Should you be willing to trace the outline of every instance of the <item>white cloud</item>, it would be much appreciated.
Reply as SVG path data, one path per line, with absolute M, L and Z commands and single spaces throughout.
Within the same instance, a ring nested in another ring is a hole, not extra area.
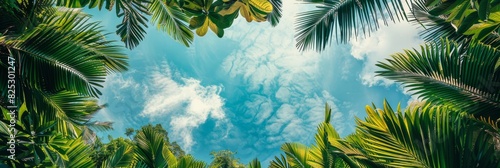
M 318 73 L 318 67 L 322 56 L 315 52 L 300 52 L 295 48 L 294 31 L 290 28 L 294 27 L 294 16 L 300 5 L 296 5 L 294 1 L 285 1 L 283 4 L 283 17 L 280 23 L 277 27 L 272 27 L 266 23 L 248 23 L 243 19 L 236 20 L 234 25 L 226 31 L 225 37 L 240 42 L 239 50 L 232 52 L 224 61 L 222 67 L 224 71 L 228 73 L 230 77 L 241 76 L 250 86 L 248 91 L 255 91 L 261 89 L 267 94 L 271 94 L 271 87 L 277 85 L 287 85 L 301 83 L 305 90 L 311 90 L 310 81 L 297 81 L 311 78 Z
M 304 6 L 292 1 L 283 1 L 283 17 L 279 25 L 274 28 L 263 23 L 242 23 L 246 20 L 239 18 L 226 32 L 225 37 L 240 43 L 237 50 L 233 51 L 223 62 L 222 69 L 229 77 L 242 80 L 243 84 L 250 95 L 245 102 L 242 109 L 249 109 L 242 112 L 244 117 L 242 121 L 251 127 L 243 133 L 252 132 L 253 135 L 241 136 L 247 139 L 252 139 L 251 147 L 261 150 L 278 148 L 285 142 L 299 142 L 308 143 L 314 138 L 313 134 L 317 126 L 324 118 L 324 102 L 329 102 L 333 109 L 332 122 L 339 131 L 344 131 L 346 116 L 342 114 L 335 104 L 335 98 L 321 88 L 318 82 L 321 70 L 320 65 L 325 57 L 331 57 L 335 50 L 333 46 L 324 51 L 324 55 L 311 51 L 301 52 L 296 49 L 293 30 L 295 17 L 299 8 Z M 353 64 L 345 65 L 344 75 L 348 75 L 348 70 Z
M 381 77 L 375 76 L 375 71 L 380 70 L 375 64 L 379 61 L 383 61 L 391 55 L 397 52 L 403 52 L 403 49 L 410 49 L 416 47 L 424 42 L 419 37 L 418 32 L 419 30 L 417 26 L 406 22 L 398 23 L 387 26 L 383 26 L 377 31 L 373 33 L 367 38 L 355 39 L 353 38 L 350 43 L 352 44 L 351 53 L 353 57 L 360 60 L 364 60 L 364 66 L 360 75 L 363 84 L 368 86 L 379 85 L 383 85 L 387 86 L 392 84 L 395 82 Z
M 224 104 L 224 100 L 219 94 L 223 86 L 208 85 L 210 86 L 202 86 L 201 81 L 191 78 L 186 78 L 175 75 L 170 69 L 169 65 L 164 65 L 160 68 L 157 68 L 151 72 L 151 79 L 147 85 L 150 91 L 146 94 L 146 100 L 144 104 L 144 108 L 140 115 L 148 117 L 153 121 L 161 120 L 168 116 L 170 122 L 171 136 L 175 140 L 179 139 L 184 150 L 189 151 L 194 144 L 192 130 L 204 123 L 210 118 L 220 122 L 225 122 L 225 114 L 223 108 Z M 180 79 L 178 81 L 173 79 Z

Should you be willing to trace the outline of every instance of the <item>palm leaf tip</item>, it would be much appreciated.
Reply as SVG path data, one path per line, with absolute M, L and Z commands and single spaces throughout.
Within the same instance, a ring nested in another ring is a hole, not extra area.
M 500 52 L 490 46 L 478 43 L 470 45 L 466 48 L 453 41 L 443 40 L 439 42 L 422 45 L 420 50 L 407 51 L 404 53 L 397 53 L 390 59 L 385 62 L 380 62 L 376 65 L 383 69 L 382 71 L 376 71 L 378 75 L 400 82 L 411 91 L 415 92 L 419 97 L 430 102 L 451 106 L 456 110 L 465 111 L 469 113 L 481 116 L 490 117 L 496 119 L 500 117 L 500 113 L 492 113 L 492 111 L 500 111 L 500 86 L 496 85 L 500 80 L 496 64 L 500 58 Z
M 118 24 L 116 33 L 121 37 L 121 39 L 125 44 L 126 48 L 132 49 L 138 45 L 144 38 L 146 33 L 145 28 L 149 27 L 147 26 L 148 18 L 144 15 L 150 15 L 146 6 L 150 1 L 144 0 L 132 0 L 128 1 L 117 1 L 119 2 L 116 6 L 117 17 L 123 17 L 122 23 Z
M 315 10 L 308 11 L 298 14 L 295 28 L 296 32 L 295 36 L 297 41 L 296 46 L 301 51 L 313 49 L 319 52 L 323 51 L 330 42 L 331 38 L 335 37 L 338 42 L 344 43 L 348 42 L 351 38 L 356 37 L 361 34 L 364 35 L 379 28 L 379 18 L 386 26 L 389 20 L 394 22 L 407 20 L 404 8 L 401 1 L 397 0 L 383 0 L 379 1 L 361 0 L 331 1 L 327 1 L 305 0 L 306 3 L 318 5 Z
M 149 4 L 148 8 L 152 15 L 152 20 L 157 26 L 157 28 L 168 33 L 173 39 L 178 41 L 182 43 L 186 46 L 189 46 L 193 42 L 194 36 L 193 32 L 189 28 L 187 24 L 185 24 L 189 22 L 189 18 L 182 10 L 182 9 L 177 6 L 171 5 L 166 4 L 161 1 L 153 1 Z
M 282 1 L 280 0 L 269 0 L 273 7 L 273 9 L 271 13 L 267 16 L 267 21 L 271 23 L 272 26 L 277 26 L 280 21 L 280 20 L 282 16 Z

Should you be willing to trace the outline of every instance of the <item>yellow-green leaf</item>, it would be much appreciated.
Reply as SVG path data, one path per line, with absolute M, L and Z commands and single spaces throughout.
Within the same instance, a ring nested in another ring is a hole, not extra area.
M 260 13 L 262 12 L 262 14 L 267 14 L 271 13 L 273 8 L 271 3 L 267 0 L 249 0 L 249 4 L 259 10 L 256 11 Z
M 219 13 L 219 14 L 223 16 L 227 15 L 232 14 L 237 10 L 241 8 L 240 7 L 244 6 L 244 4 L 238 1 L 234 3 L 229 7 L 229 8 L 221 10 Z
M 253 19 L 252 15 L 251 15 L 249 10 L 247 6 L 244 6 L 240 8 L 240 14 L 245 18 L 247 22 L 251 22 Z
M 198 36 L 203 36 L 207 33 L 209 25 L 208 17 L 207 16 L 202 26 L 197 29 L 196 32 Z
M 208 20 L 208 24 L 210 29 L 216 34 L 218 34 L 218 29 L 217 25 L 210 20 Z
M 204 21 L 206 21 L 206 17 L 208 16 L 205 15 L 201 15 L 203 16 L 199 16 L 191 18 L 189 22 L 189 27 L 193 29 L 196 29 L 200 27 L 204 24 Z

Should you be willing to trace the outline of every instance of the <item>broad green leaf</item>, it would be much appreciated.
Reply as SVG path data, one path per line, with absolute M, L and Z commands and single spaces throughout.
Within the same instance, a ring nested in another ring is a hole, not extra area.
M 272 12 L 273 8 L 272 4 L 267 0 L 249 0 L 249 4 L 254 8 L 254 10 L 260 14 L 266 15 Z
M 497 25 L 480 29 L 480 31 L 474 34 L 473 39 L 477 41 L 481 41 L 487 36 L 499 28 L 500 28 L 500 23 L 497 23 Z
M 455 10 L 457 6 L 461 5 L 462 4 L 468 3 L 468 1 L 456 0 L 449 0 L 442 3 L 433 9 L 429 11 L 430 14 L 435 15 L 443 15 L 451 13 L 451 11 Z
M 223 37 L 224 32 L 222 28 L 219 28 L 214 22 L 213 23 L 211 19 L 209 19 L 209 27 L 219 38 L 222 37 Z
M 483 21 L 488 19 L 490 10 L 490 1 L 488 0 L 481 0 L 478 10 L 478 15 L 479 19 L 483 20 Z
M 479 23 L 473 25 L 462 34 L 469 35 L 471 35 L 476 34 L 485 29 L 486 29 L 497 26 L 500 23 L 483 22 Z
M 199 36 L 203 36 L 207 33 L 209 25 L 209 21 L 210 22 L 208 18 L 209 17 L 205 17 L 205 20 L 203 21 L 203 25 L 196 30 L 197 35 Z
M 189 23 L 189 27 L 192 29 L 196 29 L 202 26 L 203 26 L 204 22 L 206 21 L 206 17 L 208 16 L 205 15 L 200 15 L 202 16 L 197 16 L 190 19 Z
M 478 12 L 473 12 L 465 17 L 465 19 L 461 22 L 459 26 L 458 25 L 457 33 L 462 34 L 466 31 L 473 25 L 478 22 Z
M 244 5 L 244 4 L 238 1 L 234 3 L 230 6 L 230 7 L 226 9 L 221 9 L 223 10 L 219 11 L 219 14 L 223 16 L 232 14 L 236 12 L 241 8 L 239 7 L 243 7 Z

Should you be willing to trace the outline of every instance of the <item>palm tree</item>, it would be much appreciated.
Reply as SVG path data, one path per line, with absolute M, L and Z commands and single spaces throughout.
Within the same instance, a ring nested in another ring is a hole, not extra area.
M 131 146 L 125 145 L 122 146 L 107 159 L 103 162 L 102 166 L 103 168 L 126 167 L 146 167 L 153 168 L 157 167 L 190 168 L 202 168 L 206 167 L 206 163 L 195 159 L 190 155 L 185 155 L 179 158 L 178 158 L 170 151 L 162 132 L 156 129 L 152 125 L 148 125 L 141 128 L 137 133 L 135 140 L 135 145 Z
M 59 124 L 57 120 L 47 120 L 45 113 L 39 113 L 26 111 L 26 105 L 23 105 L 18 113 L 19 118 L 14 127 L 6 122 L 0 122 L 0 142 L 4 144 L 10 144 L 7 146 L 3 146 L 0 155 L 0 165 L 11 167 L 32 167 L 41 166 L 45 167 L 49 166 L 64 167 L 78 167 L 82 166 L 86 167 L 95 165 L 93 161 L 89 159 L 90 155 L 88 142 L 83 135 L 76 138 L 72 138 L 58 131 Z M 3 113 L 8 109 L 1 107 Z M 8 157 L 12 154 L 12 158 Z M 9 151 L 8 149 L 14 150 Z
M 208 167 L 211 168 L 244 168 L 245 166 L 239 162 L 239 159 L 234 157 L 234 155 L 237 153 L 227 150 L 220 150 L 222 151 L 211 152 L 210 155 L 212 155 L 213 159 L 213 160 Z
M 104 81 L 107 74 L 126 70 L 128 65 L 126 61 L 127 57 L 120 52 L 121 47 L 113 44 L 113 42 L 105 39 L 97 22 L 88 23 L 89 16 L 82 14 L 77 10 L 67 10 L 51 6 L 51 0 L 33 1 L 17 1 L 7 10 L 1 10 L 2 22 L 0 26 L 3 33 L 0 37 L 1 71 L 5 74 L 10 70 L 15 69 L 15 79 L 9 79 L 6 75 L 0 75 L 1 87 L 6 88 L 9 80 L 15 83 L 15 94 L 3 88 L 1 93 L 2 99 L 0 103 L 3 107 L 11 105 L 20 105 L 25 103 L 28 112 L 42 113 L 48 121 L 57 120 L 64 123 L 58 124 L 58 130 L 67 135 L 77 136 L 74 127 L 83 124 L 91 112 L 84 110 L 89 107 L 100 108 L 97 104 L 91 104 L 100 93 L 99 89 Z M 7 99 L 9 95 L 15 95 L 16 99 Z M 36 8 L 31 8 L 36 1 Z
M 93 135 L 92 129 L 110 129 L 110 123 L 90 121 L 92 116 L 100 109 L 104 107 L 97 104 L 97 97 L 107 74 L 126 70 L 128 65 L 126 61 L 127 57 L 119 51 L 123 48 L 113 44 L 113 41 L 106 40 L 97 22 L 89 22 L 89 16 L 72 9 L 68 9 L 53 7 L 53 0 L 23 1 L 10 1 L 0 6 L 0 52 L 0 68 L 3 75 L 9 72 L 12 76 L 0 75 L 0 87 L 9 89 L 2 89 L 0 103 L 3 111 L 14 111 L 13 115 L 2 113 L 2 130 L 0 141 L 5 142 L 12 140 L 11 135 L 15 134 L 14 127 L 19 133 L 13 140 L 18 150 L 17 161 L 7 159 L 3 154 L 1 159 L 3 164 L 16 167 L 56 165 L 63 168 L 69 165 L 78 164 L 77 160 L 69 160 L 74 152 L 70 153 L 73 149 L 79 151 L 83 142 L 91 143 Z M 74 157 L 83 156 L 79 154 Z
M 469 115 L 464 115 L 457 112 L 449 112 L 453 109 L 442 106 L 437 106 L 427 103 L 408 107 L 403 113 L 399 107 L 394 111 L 385 101 L 383 109 L 367 106 L 366 109 L 368 117 L 363 120 L 357 118 L 357 128 L 355 133 L 341 139 L 329 123 L 329 109 L 325 113 L 325 122 L 319 125 L 316 137 L 316 144 L 309 148 L 303 145 L 295 143 L 287 143 L 282 146 L 285 155 L 272 161 L 270 167 L 392 167 L 500 167 L 500 158 L 495 156 L 498 152 L 494 143 L 496 137 L 490 132 L 498 132 L 498 126 L 492 120 L 479 120 Z
M 248 166 L 250 168 L 261 168 L 261 162 L 256 158 L 250 162 Z
M 126 130 L 125 134 L 128 138 L 129 136 L 129 139 L 133 139 L 130 137 L 134 134 L 135 130 L 136 129 L 130 128 L 126 128 Z

